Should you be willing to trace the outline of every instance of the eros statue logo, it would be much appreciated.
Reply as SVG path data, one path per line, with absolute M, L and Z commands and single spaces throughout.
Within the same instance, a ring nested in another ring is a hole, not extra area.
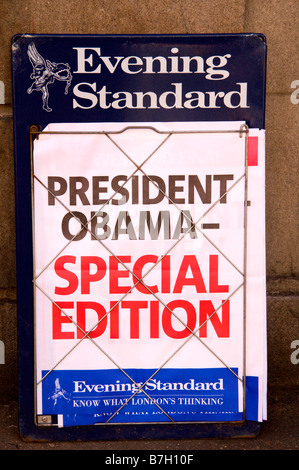
M 28 47 L 28 56 L 33 68 L 33 72 L 30 76 L 34 81 L 27 91 L 28 95 L 35 91 L 41 91 L 42 95 L 43 109 L 49 113 L 53 110 L 48 106 L 49 94 L 48 86 L 54 83 L 55 80 L 62 81 L 66 81 L 65 94 L 68 94 L 68 89 L 71 83 L 72 77 L 69 64 L 65 63 L 57 63 L 46 60 L 38 53 L 34 43 L 30 43 Z

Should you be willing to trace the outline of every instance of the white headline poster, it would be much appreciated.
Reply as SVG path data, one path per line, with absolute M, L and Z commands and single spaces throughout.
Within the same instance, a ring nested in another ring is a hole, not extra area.
M 249 129 L 248 141 L 241 122 L 191 123 L 50 124 L 34 142 L 33 159 L 35 296 L 37 413 L 57 415 L 60 426 L 106 423 L 120 423 L 237 421 L 245 418 L 256 421 L 266 420 L 266 379 L 265 196 L 265 131 Z M 246 177 L 246 141 L 248 145 L 248 164 Z

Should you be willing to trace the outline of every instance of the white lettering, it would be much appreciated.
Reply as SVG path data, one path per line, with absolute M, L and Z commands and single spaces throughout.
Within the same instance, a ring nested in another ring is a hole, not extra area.
M 86 70 L 86 63 L 88 63 L 90 67 L 90 69 L 93 65 L 93 61 L 94 55 L 90 54 L 89 57 L 86 57 L 86 51 L 95 51 L 98 57 L 100 57 L 101 53 L 101 49 L 97 47 L 95 48 L 88 48 L 80 47 L 76 48 L 76 47 L 72 49 L 78 50 L 77 51 L 77 58 L 78 70 L 73 72 L 76 73 L 101 73 L 101 65 L 98 65 L 97 69 L 91 70 Z
M 136 92 L 120 91 L 113 93 L 107 90 L 107 86 L 105 84 L 98 92 L 96 83 L 81 82 L 74 86 L 73 91 L 75 97 L 73 100 L 73 108 L 90 109 L 98 105 L 102 109 L 107 109 L 112 106 L 115 109 L 143 109 L 147 108 L 154 109 L 183 109 L 181 108 L 192 109 L 198 108 L 207 109 L 211 109 L 220 108 L 224 106 L 231 109 L 240 108 L 249 108 L 247 101 L 247 82 L 237 83 L 239 90 L 233 90 L 226 93 L 222 91 L 217 92 L 213 91 L 201 92 L 203 91 L 189 91 L 184 96 L 182 83 L 171 83 L 172 89 L 164 91 L 159 96 L 153 91 Z
M 149 74 L 175 74 L 179 73 L 188 74 L 194 73 L 198 74 L 202 74 L 206 73 L 206 79 L 211 80 L 221 80 L 225 79 L 230 75 L 228 71 L 220 68 L 227 66 L 228 58 L 232 58 L 230 54 L 210 56 L 206 60 L 200 56 L 192 56 L 194 57 L 174 55 L 166 57 L 162 56 L 146 56 L 142 57 L 136 56 L 117 56 L 113 57 L 109 56 L 101 56 L 101 48 L 97 47 L 74 47 L 73 49 L 77 51 L 77 69 L 73 73 L 84 73 L 101 74 L 103 71 L 103 64 L 112 75 L 120 67 L 123 72 L 127 74 L 136 74 L 140 73 Z M 176 47 L 172 47 L 171 54 L 178 54 L 180 50 Z M 206 72 L 205 65 L 207 66 Z
M 237 108 L 239 107 L 244 108 L 248 108 L 247 103 L 247 83 L 238 83 L 236 84 L 240 86 L 240 92 L 236 91 L 232 91 L 224 95 L 223 101 L 226 107 L 231 108 Z M 232 102 L 232 98 L 234 95 L 238 97 L 238 101 L 234 104 Z
M 242 108 L 248 108 L 247 99 L 247 82 L 235 83 L 240 88 L 227 91 L 220 90 L 216 91 L 188 90 L 183 90 L 183 83 L 178 82 L 170 84 L 168 89 L 161 90 L 160 95 L 152 90 L 136 91 L 116 90 L 110 91 L 106 85 L 100 84 L 102 88 L 98 89 L 98 83 L 81 82 L 76 84 L 73 89 L 74 96 L 73 101 L 73 107 L 88 110 L 97 106 L 102 109 L 114 108 L 118 110 L 125 109 L 198 109 L 214 109 L 224 107 L 231 109 Z M 161 55 L 140 57 L 132 55 L 128 56 L 101 56 L 101 47 L 73 47 L 77 54 L 77 69 L 73 73 L 90 74 L 101 74 L 105 72 L 112 74 L 119 71 L 129 75 L 144 74 L 205 74 L 205 79 L 210 81 L 225 80 L 231 75 L 226 67 L 232 54 L 216 55 L 205 58 L 201 56 L 180 56 L 178 47 L 172 47 L 170 51 L 172 55 L 165 57 Z M 290 98 L 293 103 L 299 102 L 299 92 L 297 88 Z M 293 81 L 291 87 L 299 86 L 299 81 Z
M 211 80 L 221 80 L 225 79 L 229 76 L 229 72 L 225 70 L 218 70 L 218 67 L 222 67 L 226 65 L 227 63 L 227 58 L 229 58 L 232 56 L 229 54 L 222 56 L 213 56 L 208 58 L 206 62 L 210 67 L 207 70 L 207 74 L 206 79 Z M 216 65 L 214 62 L 216 61 Z M 215 70 L 216 67 L 216 72 Z
M 133 74 L 140 73 L 142 70 L 142 68 L 140 67 L 136 69 L 134 69 L 134 67 L 142 65 L 143 63 L 142 59 L 138 57 L 133 56 L 129 56 L 129 57 L 124 58 L 122 62 L 121 67 L 124 72 L 129 74 Z M 133 67 L 133 71 L 132 69 Z
M 112 64 L 110 59 L 112 58 L 110 57 L 101 57 L 102 60 L 111 74 L 113 74 L 115 71 L 118 65 L 123 58 L 124 57 L 116 56 L 115 58 L 116 60 L 115 65 Z
M 86 102 L 85 100 L 85 102 L 85 106 L 81 101 L 80 103 L 75 99 L 73 99 L 73 107 L 74 109 L 78 107 L 82 109 L 90 109 L 97 105 L 98 100 L 96 96 L 92 93 L 87 91 L 82 91 L 81 88 L 82 85 L 88 87 L 90 87 L 95 93 L 96 91 L 96 83 L 91 84 L 89 83 L 81 83 L 76 85 L 75 86 L 73 90 L 74 95 L 84 101 L 85 99 L 86 100 L 91 102 L 88 106 Z
M 294 80 L 291 84 L 291 89 L 296 88 L 295 91 L 292 92 L 290 99 L 293 105 L 294 104 L 298 104 L 299 102 L 299 80 Z
M 175 92 L 169 91 L 165 92 L 160 95 L 159 103 L 161 107 L 166 109 L 177 108 L 183 108 L 182 103 L 182 84 L 180 83 L 172 83 L 172 84 L 175 88 Z
M 299 362 L 299 340 L 293 340 L 291 344 L 291 348 L 296 350 L 291 354 L 291 360 L 292 364 L 297 365 Z
M 220 379 L 215 382 L 197 382 L 193 379 L 190 379 L 186 382 L 165 382 L 155 379 L 151 379 L 145 384 L 143 388 L 148 391 L 159 390 L 205 390 L 203 391 L 212 390 L 224 390 L 223 379 Z M 135 393 L 144 384 L 140 383 L 121 383 L 118 379 L 115 383 L 105 384 L 88 384 L 84 381 L 74 381 L 74 393 L 78 393 L 93 392 L 100 393 L 104 392 L 108 393 L 117 391 L 118 392 L 131 392 Z

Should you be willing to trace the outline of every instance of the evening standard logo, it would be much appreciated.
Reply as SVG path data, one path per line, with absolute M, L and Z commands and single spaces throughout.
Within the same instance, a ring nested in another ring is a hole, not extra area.
M 155 379 L 150 379 L 143 387 L 143 382 L 137 383 L 132 382 L 122 383 L 118 380 L 113 383 L 108 383 L 88 384 L 85 380 L 73 381 L 74 387 L 73 393 L 80 394 L 97 393 L 101 394 L 117 393 L 142 393 L 142 390 L 151 391 L 179 391 L 183 390 L 188 391 L 219 391 L 224 389 L 223 379 L 221 378 L 214 382 L 197 382 L 193 379 L 183 382 L 165 382 Z
M 61 401 L 65 401 L 69 402 L 71 399 L 70 394 L 64 389 L 62 387 L 58 378 L 56 378 L 55 383 L 55 388 L 51 396 L 48 397 L 48 399 L 53 401 L 53 407 L 55 408 L 57 404 Z
M 42 95 L 42 107 L 46 112 L 51 112 L 52 110 L 49 106 L 49 85 L 53 84 L 55 80 L 66 82 L 65 90 L 64 94 L 67 95 L 72 79 L 72 75 L 70 71 L 70 67 L 68 63 L 56 63 L 42 57 L 42 55 L 38 52 L 34 43 L 30 43 L 27 52 L 29 59 L 33 68 L 33 71 L 30 76 L 34 81 L 27 91 L 28 95 L 35 91 L 41 91 Z
M 78 77 L 78 82 L 73 87 L 73 109 L 88 110 L 97 107 L 102 110 L 111 109 L 119 110 L 126 109 L 183 109 L 192 110 L 196 109 L 239 108 L 249 108 L 247 102 L 248 86 L 247 82 L 239 81 L 234 84 L 234 89 L 228 91 L 220 90 L 217 85 L 217 91 L 213 90 L 213 84 L 219 81 L 232 80 L 230 69 L 231 53 L 206 57 L 197 55 L 193 56 L 186 55 L 177 47 L 172 47 L 166 56 L 161 55 L 151 56 L 118 55 L 113 57 L 106 55 L 103 49 L 99 47 L 74 47 L 76 68 L 72 74 L 68 63 L 56 63 L 44 58 L 38 51 L 33 41 L 28 47 L 27 53 L 33 69 L 30 77 L 34 81 L 27 91 L 28 95 L 35 91 L 40 91 L 42 95 L 42 108 L 49 113 L 53 110 L 49 105 L 49 86 L 56 81 L 66 81 L 65 94 L 68 94 L 68 90 L 74 77 Z M 140 90 L 140 84 L 135 92 L 131 88 L 137 83 L 139 74 L 145 77 L 154 77 L 169 76 L 168 84 L 164 84 L 164 89 L 153 88 Z M 202 89 L 186 90 L 180 77 L 192 74 L 198 79 L 194 82 L 200 84 L 205 80 L 210 84 L 212 89 L 207 91 Z M 119 76 L 119 83 L 123 83 L 123 77 L 127 77 L 124 83 L 130 84 L 130 89 L 111 90 L 107 75 Z M 132 80 L 128 81 L 129 76 Z
M 230 53 L 206 57 L 197 55 L 191 57 L 186 55 L 177 47 L 173 47 L 167 52 L 167 56 L 159 55 L 155 56 L 119 55 L 112 57 L 99 47 L 73 47 L 76 57 L 77 69 L 73 72 L 80 81 L 73 88 L 73 109 L 90 109 L 97 107 L 105 110 L 111 108 L 116 110 L 129 109 L 195 109 L 199 108 L 212 109 L 225 107 L 233 109 L 238 108 L 250 108 L 247 104 L 247 82 L 237 82 L 233 90 L 214 90 L 185 90 L 180 77 L 192 74 L 197 78 L 193 83 L 200 84 L 206 79 L 213 89 L 213 83 L 219 81 L 225 81 L 230 75 L 229 67 L 232 57 Z M 168 85 L 165 81 L 164 90 L 155 88 L 140 90 L 140 83 L 147 77 L 152 77 L 150 83 L 154 84 L 154 78 L 169 76 Z M 138 91 L 120 89 L 116 91 L 110 88 L 108 78 L 111 74 L 117 76 L 120 84 L 124 82 L 130 86 L 138 86 Z M 128 80 L 129 76 L 133 80 Z M 102 82 L 107 79 L 107 83 Z

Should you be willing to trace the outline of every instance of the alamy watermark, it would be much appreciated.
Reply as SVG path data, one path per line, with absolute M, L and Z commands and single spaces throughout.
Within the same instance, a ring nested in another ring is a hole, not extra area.
M 5 86 L 3 81 L 0 81 L 0 104 L 5 104 Z
M 5 362 L 5 349 L 4 342 L 0 340 L 0 364 L 4 364 Z
M 299 80 L 294 80 L 291 84 L 291 88 L 295 90 L 291 93 L 290 99 L 292 104 L 298 104 L 299 102 Z
M 299 362 L 299 340 L 293 340 L 291 343 L 290 347 L 294 350 L 291 355 L 290 358 L 292 364 L 297 365 Z M 5 364 L 5 349 L 4 342 L 0 340 L 0 364 Z
M 290 347 L 292 348 L 290 349 L 294 349 L 294 350 L 291 355 L 290 358 L 292 364 L 297 365 L 299 362 L 299 340 L 293 340 Z

